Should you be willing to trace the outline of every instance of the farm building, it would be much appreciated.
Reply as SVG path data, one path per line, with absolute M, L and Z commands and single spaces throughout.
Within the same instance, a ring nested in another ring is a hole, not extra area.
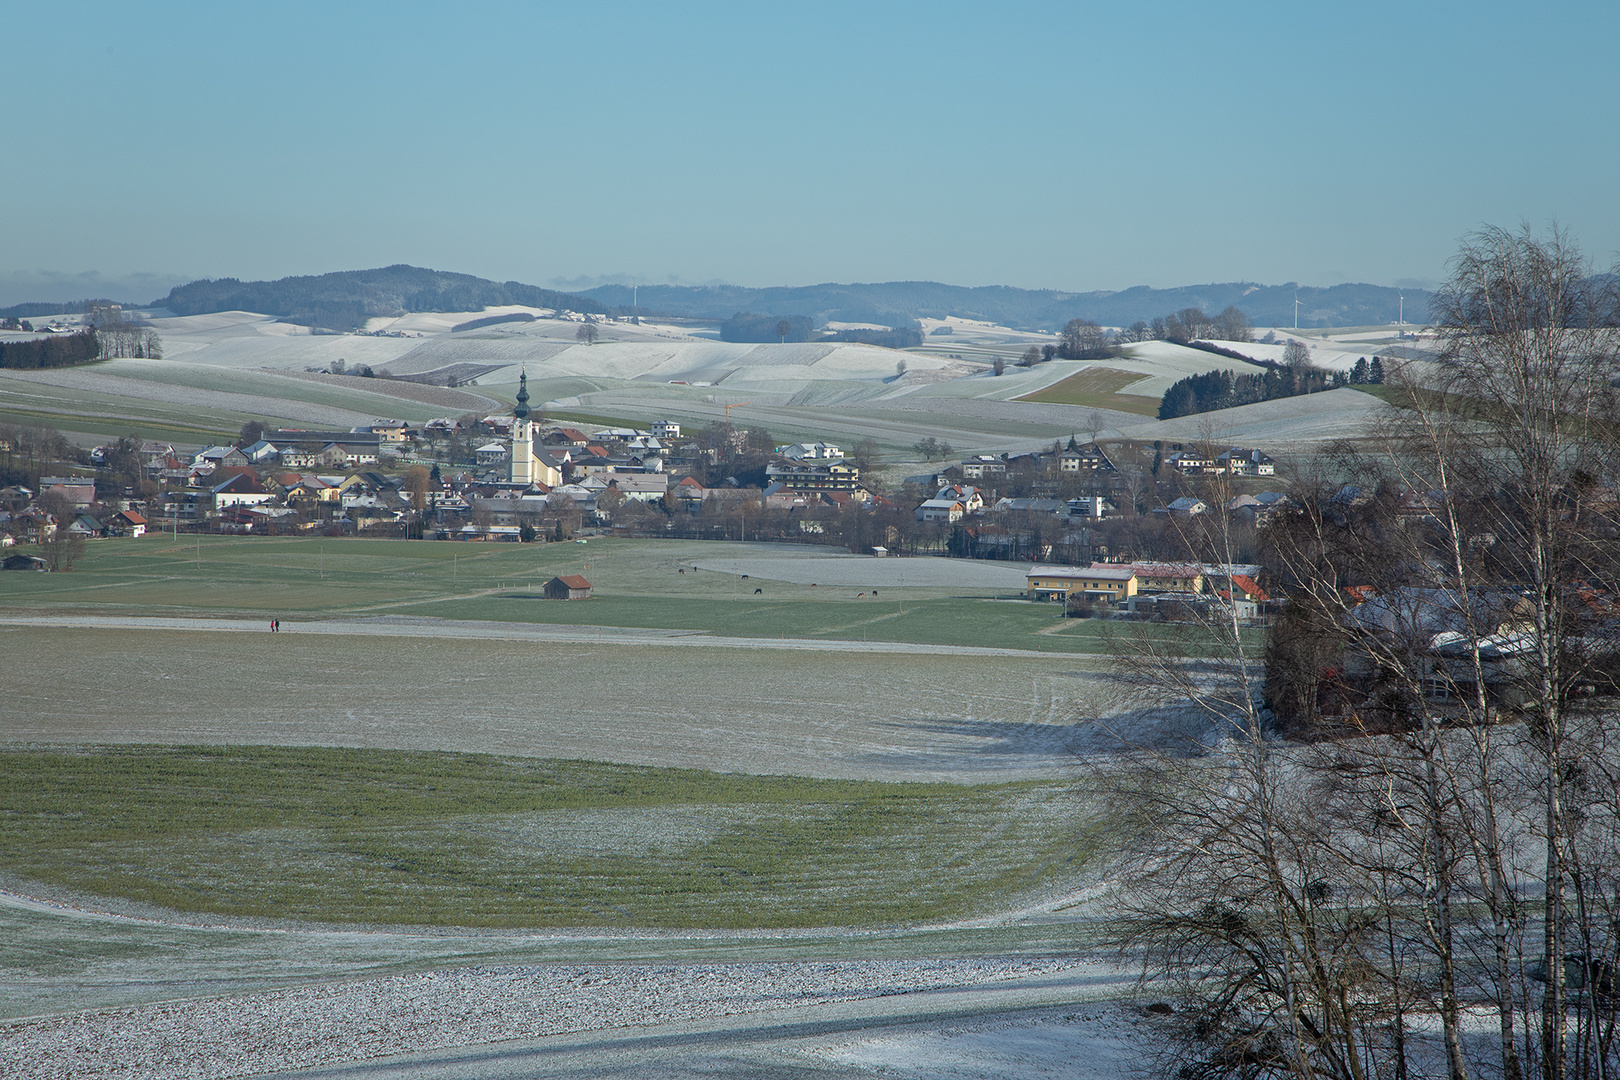
M 580 575 L 564 575 L 552 578 L 543 585 L 543 595 L 549 599 L 579 599 L 588 598 L 591 593 L 591 584 Z

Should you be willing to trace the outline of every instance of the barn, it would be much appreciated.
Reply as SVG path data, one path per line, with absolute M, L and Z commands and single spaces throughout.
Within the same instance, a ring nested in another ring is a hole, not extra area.
M 591 593 L 591 584 L 581 576 L 577 575 L 556 576 L 543 585 L 543 595 L 549 599 L 579 599 L 588 598 Z

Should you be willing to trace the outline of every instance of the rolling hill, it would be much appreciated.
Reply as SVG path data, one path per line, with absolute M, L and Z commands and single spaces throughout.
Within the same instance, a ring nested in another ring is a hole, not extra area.
M 302 325 L 338 330 L 363 326 L 368 318 L 405 315 L 414 312 L 476 312 L 490 306 L 517 305 L 604 314 L 607 308 L 593 299 L 545 289 L 513 281 L 500 283 L 464 274 L 442 272 L 400 264 L 383 268 L 283 278 L 273 281 L 243 282 L 233 278 L 195 281 L 175 288 L 155 305 L 181 316 L 233 311 L 248 311 L 275 316 Z

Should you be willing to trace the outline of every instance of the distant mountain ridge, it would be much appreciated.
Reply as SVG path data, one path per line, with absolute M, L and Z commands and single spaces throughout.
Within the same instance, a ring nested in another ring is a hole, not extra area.
M 397 264 L 383 268 L 249 282 L 231 278 L 195 281 L 172 289 L 168 296 L 153 303 L 182 316 L 240 310 L 275 316 L 304 325 L 341 331 L 363 325 L 367 318 L 397 316 L 420 311 L 474 312 L 490 306 L 517 305 L 605 314 L 607 308 L 593 299 L 511 281 L 500 283 L 476 277 Z
M 834 321 L 905 325 L 919 317 L 941 318 L 951 316 L 983 320 L 1022 329 L 1055 330 L 1074 317 L 1088 318 L 1105 325 L 1126 326 L 1194 306 L 1214 315 L 1230 304 L 1242 309 L 1255 326 L 1294 326 L 1294 298 L 1299 299 L 1298 326 L 1315 328 L 1393 323 L 1401 314 L 1401 297 L 1405 295 L 1404 321 L 1421 323 L 1427 320 L 1429 291 L 1360 284 L 1317 287 L 1236 282 L 1155 289 L 1143 285 L 1121 291 L 1067 292 L 998 286 L 968 287 L 915 281 L 865 284 L 827 284 L 793 287 L 753 288 L 726 285 L 704 286 L 642 285 L 634 296 L 642 310 L 685 317 L 723 320 L 743 311 L 764 315 L 808 317 L 817 324 Z M 630 308 L 633 294 L 630 286 L 608 284 L 581 293 L 612 307 Z
M 175 288 L 154 304 L 184 316 L 243 309 L 318 328 L 344 330 L 363 325 L 367 318 L 397 316 L 419 311 L 476 312 L 491 306 L 518 305 L 603 314 L 639 303 L 640 311 L 721 322 L 743 312 L 775 317 L 802 317 L 819 326 L 828 322 L 860 322 L 909 327 L 916 318 L 956 316 L 1030 330 L 1057 330 L 1076 316 L 1112 326 L 1126 326 L 1194 306 L 1214 315 L 1231 304 L 1243 310 L 1255 326 L 1294 326 L 1294 299 L 1299 299 L 1298 325 L 1303 328 L 1392 324 L 1401 313 L 1402 294 L 1406 322 L 1427 321 L 1429 292 L 1363 284 L 1316 287 L 1235 282 L 1158 289 L 1140 286 L 1120 291 L 1069 292 L 998 286 L 968 287 L 921 281 L 771 287 L 646 285 L 636 294 L 629 285 L 605 285 L 579 293 L 566 293 L 513 281 L 503 282 L 399 264 L 382 268 L 247 282 L 232 278 L 195 281 Z

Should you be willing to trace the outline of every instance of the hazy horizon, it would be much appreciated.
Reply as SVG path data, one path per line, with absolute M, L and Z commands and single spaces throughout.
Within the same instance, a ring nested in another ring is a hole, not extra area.
M 1421 286 L 1441 278 L 1460 237 L 1484 224 L 1560 223 L 1602 264 L 1620 247 L 1608 180 L 1620 164 L 1620 98 L 1608 88 L 1606 45 L 1620 35 L 1620 9 L 1584 0 L 1562 0 L 1529 12 L 1508 3 L 1306 9 L 1257 1 L 1218 11 L 1183 1 L 1143 6 L 944 3 L 921 8 L 834 3 L 804 10 L 738 4 L 574 6 L 489 3 L 448 10 L 423 4 L 224 8 L 181 1 L 147 9 L 73 2 L 16 11 L 7 25 L 14 48 L 0 77 L 12 123 L 10 176 L 0 191 L 0 304 L 102 295 L 145 302 L 197 277 L 267 279 L 403 263 L 570 290 L 605 283 L 777 285 L 918 280 L 1079 292 L 1226 282 Z
M 173 287 L 199 280 L 192 276 L 139 273 L 112 277 L 95 272 L 77 273 L 41 272 L 32 275 L 24 273 L 0 274 L 0 309 L 26 303 L 107 299 L 123 303 L 148 304 L 162 299 Z M 584 278 L 558 279 L 542 282 L 522 282 L 567 292 L 580 293 L 606 285 L 705 287 L 736 286 L 740 283 L 714 280 L 700 282 L 636 280 L 627 276 L 606 275 Z M 1366 284 L 1418 290 L 1432 290 L 1437 282 L 1406 279 L 1398 282 L 1248 282 L 1264 286 L 1330 287 L 1347 284 Z M 761 286 L 740 286 L 746 288 L 793 288 L 832 285 L 886 284 L 845 279 L 841 281 L 779 282 Z M 1144 283 L 1071 291 L 1044 286 L 1013 286 L 1037 291 L 1070 292 L 1121 292 Z M 1204 282 L 1180 282 L 1155 289 L 1170 289 L 1237 282 L 1244 279 L 1231 278 Z M 379 267 L 330 267 L 287 276 L 314 276 L 346 270 L 371 270 Z M 966 287 L 1003 286 L 1003 282 L 938 282 L 946 285 Z M 428 269 L 460 273 L 470 272 L 454 267 L 432 267 Z M 219 275 L 251 280 L 240 275 Z

